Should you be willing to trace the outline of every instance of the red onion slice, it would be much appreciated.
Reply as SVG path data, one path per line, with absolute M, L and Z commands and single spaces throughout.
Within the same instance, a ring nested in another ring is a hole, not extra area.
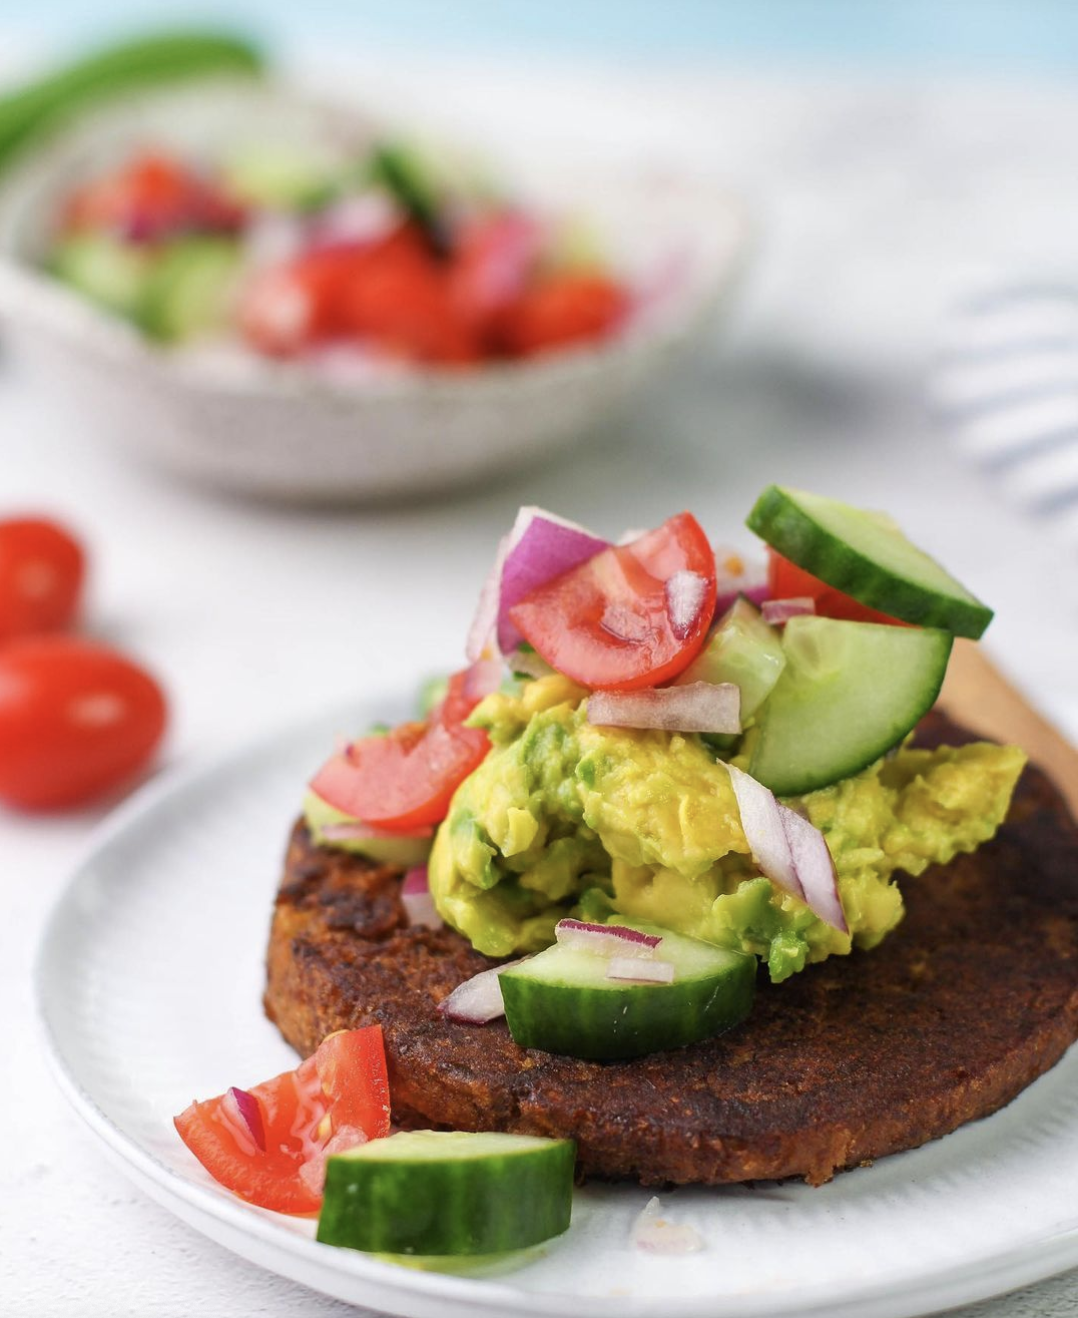
M 816 614 L 815 600 L 810 597 L 792 597 L 787 599 L 767 600 L 761 604 L 761 615 L 764 621 L 772 625 L 781 625 L 793 617 Z
M 668 984 L 673 982 L 675 977 L 675 966 L 670 962 L 658 959 L 646 960 L 639 957 L 619 955 L 611 958 L 606 974 L 607 979 L 627 982 Z
M 671 1222 L 662 1216 L 662 1210 L 659 1198 L 653 1197 L 634 1221 L 630 1234 L 631 1241 L 636 1248 L 651 1253 L 669 1255 L 679 1255 L 700 1251 L 705 1245 L 699 1232 L 687 1223 L 679 1224 Z
M 505 307 L 522 293 L 541 254 L 546 237 L 545 228 L 535 217 L 520 211 L 508 210 L 477 222 L 470 232 L 466 229 L 462 241 L 475 254 L 468 291 L 470 306 L 476 311 L 488 315 Z
M 448 1020 L 470 1024 L 485 1024 L 504 1015 L 504 1005 L 499 983 L 499 975 L 511 966 L 517 965 L 530 958 L 525 957 L 514 960 L 481 972 L 455 988 L 438 1006 L 438 1011 Z
M 324 825 L 318 830 L 321 836 L 328 841 L 361 841 L 398 839 L 405 840 L 425 840 L 433 837 L 434 827 L 420 827 L 405 833 L 384 829 L 355 820 Z
M 410 927 L 441 928 L 444 923 L 437 909 L 429 887 L 427 866 L 418 866 L 411 869 L 405 874 L 401 889 L 401 901 Z
M 494 644 L 502 654 L 512 651 L 524 638 L 508 617 L 509 609 L 541 585 L 593 558 L 609 544 L 582 527 L 537 507 L 521 507 L 511 532 L 500 543 L 494 566 L 482 590 L 478 608 L 469 633 L 467 655 L 473 661 L 481 656 L 486 648 Z
M 763 874 L 779 887 L 801 900 L 824 922 L 846 934 L 848 929 L 838 892 L 834 863 L 823 835 L 807 820 L 779 802 L 771 791 L 734 765 L 727 765 L 741 816 L 742 826 L 753 857 Z
M 569 948 L 580 950 L 609 958 L 615 957 L 639 959 L 651 959 L 662 941 L 661 936 L 647 934 L 626 926 L 597 924 L 568 918 L 559 921 L 555 927 L 555 938 L 558 943 Z
M 740 710 L 740 691 L 736 684 L 696 682 L 670 687 L 645 689 L 628 692 L 595 692 L 587 700 L 587 718 L 589 723 L 597 725 L 691 733 L 737 733 L 741 731 Z
M 680 638 L 686 637 L 696 623 L 708 591 L 708 580 L 700 574 L 684 569 L 673 574 L 665 583 L 665 591 L 668 613 L 674 634 Z
M 261 1110 L 258 1100 L 248 1092 L 232 1086 L 225 1094 L 222 1106 L 225 1111 L 240 1128 L 245 1131 L 258 1151 L 265 1152 L 267 1147 Z
M 466 670 L 463 685 L 463 693 L 471 700 L 478 702 L 488 695 L 498 690 L 503 680 L 504 666 L 499 659 L 478 659 Z
M 739 596 L 744 596 L 756 605 L 760 605 L 769 595 L 766 564 L 759 562 L 747 563 L 737 551 L 726 547 L 718 547 L 715 551 L 717 579 L 716 617 L 724 614 Z

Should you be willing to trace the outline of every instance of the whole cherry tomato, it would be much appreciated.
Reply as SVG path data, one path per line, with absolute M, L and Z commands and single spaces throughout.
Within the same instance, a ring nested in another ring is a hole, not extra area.
M 166 720 L 166 701 L 155 679 L 119 653 L 100 645 L 63 636 L 20 639 L 0 650 L 0 800 L 25 809 L 56 809 L 79 805 L 123 783 L 146 765 L 162 736 Z
M 78 541 L 63 527 L 51 520 L 35 517 L 0 520 L 0 644 L 16 637 L 68 629 L 75 622 L 79 609 L 85 572 L 85 555 Z

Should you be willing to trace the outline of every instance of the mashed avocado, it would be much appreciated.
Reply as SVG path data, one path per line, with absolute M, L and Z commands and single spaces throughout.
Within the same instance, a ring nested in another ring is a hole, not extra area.
M 891 880 L 897 869 L 913 875 L 988 841 L 1002 821 L 1025 756 L 1016 748 L 982 744 L 928 751 L 904 748 L 854 777 L 786 803 L 805 813 L 824 835 L 833 854 L 850 935 L 840 933 L 818 919 L 802 902 L 775 889 L 753 863 L 726 768 L 696 736 L 595 727 L 585 721 L 582 688 L 557 675 L 526 683 L 520 693 L 488 696 L 468 721 L 487 729 L 495 746 L 483 764 L 459 787 L 428 862 L 431 890 L 442 917 L 484 953 L 497 957 L 540 949 L 553 941 L 553 924 L 569 913 L 597 919 L 616 913 L 762 956 L 776 981 L 832 954 L 875 945 L 902 919 L 902 896 Z

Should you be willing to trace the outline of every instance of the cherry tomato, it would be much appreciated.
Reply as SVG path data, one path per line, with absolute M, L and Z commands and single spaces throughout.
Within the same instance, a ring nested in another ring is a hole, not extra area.
M 848 595 L 832 587 L 769 548 L 769 566 L 768 575 L 770 596 L 775 599 L 809 597 L 815 601 L 817 614 L 836 619 L 904 626 L 910 624 L 864 605 Z
M 75 622 L 79 609 L 85 570 L 85 555 L 79 543 L 65 528 L 50 520 L 28 517 L 0 521 L 0 643 L 17 637 L 67 629 Z
M 0 651 L 0 800 L 27 809 L 55 809 L 78 805 L 123 783 L 146 765 L 161 738 L 166 720 L 166 701 L 157 683 L 148 673 L 120 654 L 100 645 L 64 637 L 18 639 Z
M 463 721 L 479 701 L 465 693 L 468 669 L 451 677 L 447 695 L 426 721 L 405 723 L 385 735 L 362 738 L 331 758 L 311 781 L 311 790 L 328 804 L 368 824 L 403 833 L 442 822 L 455 789 L 484 759 L 491 745 L 485 731 L 463 727 Z
M 64 227 L 70 232 L 102 229 L 117 230 L 134 241 L 151 241 L 189 230 L 230 231 L 242 224 L 243 210 L 185 165 L 165 155 L 151 152 L 141 155 L 117 171 L 83 185 L 70 198 L 64 212 Z
M 518 298 L 506 311 L 500 321 L 499 332 L 504 349 L 511 355 L 528 356 L 603 338 L 612 332 L 625 315 L 629 304 L 626 292 L 618 283 L 602 275 L 564 273 L 550 275 L 535 284 Z
M 390 1133 L 389 1087 L 381 1027 L 377 1025 L 331 1035 L 297 1069 L 253 1087 L 248 1093 L 258 1106 L 253 1122 L 244 1119 L 232 1093 L 193 1103 L 173 1121 L 184 1143 L 215 1179 L 246 1201 L 271 1210 L 303 1215 L 317 1212 L 322 1200 L 321 1177 L 326 1155 Z
M 628 545 L 612 547 L 537 589 L 511 609 L 509 616 L 528 641 L 554 669 L 589 687 L 622 690 L 658 685 L 674 677 L 687 666 L 703 646 L 717 597 L 714 553 L 696 519 L 686 512 L 677 515 Z M 701 578 L 697 608 L 691 619 L 676 619 L 667 582 L 683 571 Z

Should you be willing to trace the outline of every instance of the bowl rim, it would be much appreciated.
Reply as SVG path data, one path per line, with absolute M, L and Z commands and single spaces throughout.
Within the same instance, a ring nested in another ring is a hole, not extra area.
M 350 377 L 314 369 L 304 360 L 285 361 L 244 354 L 241 365 L 203 354 L 197 347 L 173 352 L 146 339 L 134 326 L 98 307 L 18 254 L 11 230 L 21 196 L 56 183 L 72 161 L 91 152 L 140 105 L 179 100 L 195 88 L 191 83 L 121 96 L 72 120 L 62 120 L 37 140 L 0 177 L 0 319 L 35 325 L 118 366 L 163 378 L 192 391 L 212 396 L 273 398 L 316 397 L 332 402 L 473 399 L 479 391 L 497 394 L 523 388 L 550 389 L 592 373 L 599 364 L 631 369 L 639 362 L 690 337 L 735 283 L 747 263 L 753 231 L 749 206 L 743 197 L 708 176 L 674 168 L 664 170 L 663 178 L 693 196 L 711 236 L 709 258 L 698 262 L 690 287 L 673 314 L 645 318 L 611 339 L 517 361 L 495 360 L 468 371 L 429 367 Z M 284 79 L 253 80 L 226 76 L 203 80 L 197 86 L 268 101 L 359 128 L 379 125 L 379 117 L 362 103 L 311 94 Z M 644 190 L 646 174 L 623 165 L 599 163 L 600 176 L 615 188 Z

